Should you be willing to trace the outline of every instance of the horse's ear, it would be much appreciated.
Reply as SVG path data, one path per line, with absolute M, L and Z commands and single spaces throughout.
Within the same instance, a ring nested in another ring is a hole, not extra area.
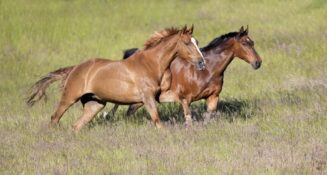
M 248 35 L 248 30 L 249 32 L 248 24 L 247 26 L 244 32 L 245 32 L 245 35 Z
M 244 27 L 242 25 L 240 29 L 239 30 L 239 31 L 237 35 L 237 38 L 240 38 L 244 31 Z
M 187 33 L 187 25 L 185 24 L 183 28 L 181 30 L 181 34 L 183 34 Z
M 244 31 L 244 27 L 242 25 L 239 31 L 239 33 L 243 33 Z
M 191 27 L 189 30 L 189 34 L 192 35 L 193 33 L 194 27 L 193 23 Z

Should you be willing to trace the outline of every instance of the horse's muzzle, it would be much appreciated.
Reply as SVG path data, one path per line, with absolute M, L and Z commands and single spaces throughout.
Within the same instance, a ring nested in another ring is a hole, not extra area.
M 197 70 L 204 70 L 205 68 L 205 62 L 202 58 L 202 60 L 197 62 L 196 65 Z
M 260 61 L 255 61 L 255 62 L 251 64 L 253 68 L 254 70 L 255 68 L 255 70 L 260 68 L 262 63 L 261 59 Z

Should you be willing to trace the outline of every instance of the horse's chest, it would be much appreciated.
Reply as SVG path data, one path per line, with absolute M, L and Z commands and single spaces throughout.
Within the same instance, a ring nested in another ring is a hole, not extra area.
M 222 85 L 223 83 L 222 78 L 218 78 L 218 79 L 211 80 L 205 87 L 203 87 L 201 92 L 197 95 L 197 99 L 207 98 L 208 97 L 215 94 L 218 95 L 222 89 Z

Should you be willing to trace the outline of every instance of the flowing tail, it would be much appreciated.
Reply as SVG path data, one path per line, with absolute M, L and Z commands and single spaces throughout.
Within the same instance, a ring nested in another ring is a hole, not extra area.
M 49 86 L 52 83 L 59 80 L 62 80 L 62 84 L 64 81 L 68 76 L 75 66 L 72 66 L 68 67 L 64 67 L 49 73 L 42 78 L 33 85 L 31 89 L 31 94 L 27 99 L 27 105 L 32 106 L 38 101 L 45 97 L 46 99 L 46 90 Z

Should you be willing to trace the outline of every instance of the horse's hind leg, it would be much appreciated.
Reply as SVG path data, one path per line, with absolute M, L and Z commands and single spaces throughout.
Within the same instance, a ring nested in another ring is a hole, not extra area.
M 75 103 L 78 98 L 72 98 L 72 96 L 68 96 L 67 93 L 63 92 L 65 93 L 63 94 L 59 103 L 56 110 L 52 116 L 51 117 L 51 124 L 53 125 L 58 123 L 64 113 L 69 107 Z
M 74 130 L 77 131 L 81 129 L 85 124 L 92 120 L 95 115 L 101 110 L 104 108 L 106 103 L 101 101 L 97 99 L 87 100 L 88 101 L 83 101 L 83 99 L 81 100 L 82 102 L 84 107 L 83 114 L 73 126 Z
M 117 110 L 119 106 L 118 104 L 114 104 L 114 106 L 109 113 L 105 115 L 106 120 L 109 120 L 111 118 L 109 117 L 114 117 Z
M 127 111 L 126 115 L 129 116 L 135 113 L 139 108 L 143 106 L 143 103 L 136 103 L 131 105 L 130 105 Z

